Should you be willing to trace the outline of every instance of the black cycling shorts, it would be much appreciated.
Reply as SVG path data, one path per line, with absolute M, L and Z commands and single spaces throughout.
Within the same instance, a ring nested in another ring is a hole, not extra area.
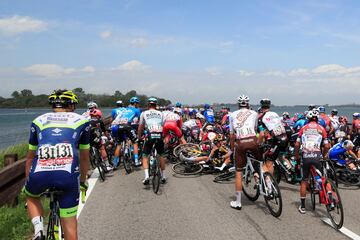
M 308 181 L 309 179 L 310 169 L 312 165 L 321 172 L 322 166 L 318 158 L 302 158 L 301 166 L 302 176 L 303 176 L 302 179 L 304 181 Z
M 150 155 L 152 149 L 154 146 L 156 150 L 158 155 L 163 155 L 164 153 L 164 144 L 161 133 L 157 133 L 154 138 L 151 135 L 145 140 L 142 153 L 145 157 L 146 156 Z
M 132 142 L 133 143 L 137 143 L 138 141 L 138 139 L 134 129 L 130 126 L 125 124 L 119 124 L 121 125 L 116 125 L 112 126 L 112 134 L 115 139 L 116 139 L 117 143 L 120 143 L 126 140 L 126 138 L 129 138 Z

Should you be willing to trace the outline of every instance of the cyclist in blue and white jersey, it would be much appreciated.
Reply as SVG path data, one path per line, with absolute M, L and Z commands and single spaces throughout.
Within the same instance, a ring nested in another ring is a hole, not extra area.
M 72 91 L 62 90 L 56 90 L 49 97 L 49 102 L 52 106 L 53 112 L 46 113 L 38 117 L 32 122 L 29 141 L 29 150 L 26 159 L 26 181 L 24 189 L 27 196 L 27 207 L 29 215 L 34 226 L 35 234 L 34 239 L 44 239 L 43 212 L 42 204 L 40 200 L 41 194 L 50 188 L 55 188 L 64 192 L 58 197 L 60 212 L 61 224 L 65 239 L 77 239 L 77 220 L 76 218 L 79 201 L 79 183 L 82 190 L 87 190 L 86 178 L 89 165 L 89 151 L 90 145 L 89 126 L 89 122 L 85 117 L 73 112 L 78 101 L 77 97 Z
M 112 109 L 111 116 L 113 121 L 115 119 L 117 115 L 125 109 L 123 105 L 123 101 L 122 100 L 118 100 L 116 103 L 117 108 Z
M 138 131 L 138 137 L 140 140 L 143 136 L 144 130 L 146 130 L 147 134 L 145 142 L 144 141 L 143 157 L 142 159 L 145 176 L 143 183 L 145 185 L 149 184 L 149 156 L 153 147 L 155 148 L 159 157 L 161 173 L 161 182 L 164 183 L 166 182 L 166 178 L 164 173 L 165 167 L 164 147 L 163 134 L 162 136 L 164 122 L 163 117 L 163 113 L 155 109 L 157 108 L 158 99 L 152 97 L 148 99 L 148 110 L 141 113 L 139 126 Z
M 139 118 L 139 110 L 132 106 L 125 108 L 121 107 L 117 113 L 115 118 L 111 124 L 111 129 L 112 135 L 116 140 L 118 144 L 115 150 L 113 162 L 115 170 L 119 164 L 119 157 L 121 154 L 121 142 L 126 140 L 124 136 L 129 137 L 132 142 L 134 146 L 134 155 L 135 165 L 138 166 L 140 165 L 138 157 L 138 139 L 134 130 L 131 125 L 135 118 Z
M 204 106 L 204 110 L 205 109 L 203 114 L 207 123 L 214 124 L 215 122 L 215 117 L 213 109 L 211 109 L 209 104 L 205 104 Z
M 297 116 L 297 120 L 294 126 L 295 133 L 296 132 L 297 132 L 304 126 L 307 121 L 305 118 L 306 117 L 302 114 L 300 112 Z
M 131 124 L 132 128 L 137 132 L 138 124 L 139 126 L 139 121 L 141 113 L 141 110 L 139 108 L 140 102 L 139 98 L 135 96 L 130 99 L 128 108 L 131 108 L 136 114 L 136 115 L 133 120 Z
M 348 162 L 348 156 L 352 156 L 355 159 L 357 159 L 357 155 L 353 152 L 354 145 L 352 141 L 350 140 L 345 140 L 345 141 L 335 144 L 329 151 L 329 159 L 336 162 L 336 164 L 341 165 L 339 166 L 344 166 L 347 164 L 350 169 L 355 171 L 357 168 L 354 163 L 350 162 Z

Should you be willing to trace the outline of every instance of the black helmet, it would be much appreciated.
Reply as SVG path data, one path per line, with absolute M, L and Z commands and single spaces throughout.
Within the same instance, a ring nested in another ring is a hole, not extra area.
M 269 99 L 265 98 L 266 99 L 261 99 L 260 102 L 261 108 L 270 108 L 271 102 Z

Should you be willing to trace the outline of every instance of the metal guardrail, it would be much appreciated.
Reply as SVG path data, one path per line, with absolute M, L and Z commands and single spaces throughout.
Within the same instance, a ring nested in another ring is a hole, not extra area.
M 17 198 L 25 182 L 25 169 L 26 159 L 17 160 L 17 154 L 6 154 L 5 157 L 5 167 L 0 170 L 0 207 L 6 205 L 14 206 L 18 203 Z M 103 119 L 105 126 L 109 126 L 111 122 L 111 115 Z

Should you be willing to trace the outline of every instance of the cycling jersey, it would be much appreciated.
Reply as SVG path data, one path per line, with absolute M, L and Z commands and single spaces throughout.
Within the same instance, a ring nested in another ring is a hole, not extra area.
M 339 117 L 335 115 L 333 116 L 328 117 L 330 118 L 330 121 L 333 129 L 336 130 L 337 130 L 340 124 L 339 119 Z
M 321 156 L 321 145 L 327 143 L 327 135 L 326 131 L 322 126 L 315 122 L 310 122 L 300 129 L 297 141 L 302 143 L 302 152 L 303 158 L 312 158 L 319 159 Z
M 140 125 L 144 125 L 145 129 L 147 132 L 147 138 L 145 142 L 144 143 L 143 155 L 146 156 L 150 154 L 151 152 L 152 147 L 155 146 L 155 148 L 158 154 L 161 155 L 164 153 L 164 143 L 162 138 L 163 126 L 163 113 L 154 109 L 150 109 L 141 113 L 140 120 Z
M 38 117 L 32 122 L 29 141 L 29 149 L 37 152 L 32 162 L 30 172 L 25 185 L 25 192 L 30 196 L 37 197 L 47 189 L 53 187 L 63 190 L 64 194 L 59 197 L 60 213 L 60 217 L 68 217 L 76 215 L 79 198 L 79 162 L 78 149 L 87 149 L 90 147 L 89 143 L 90 139 L 89 134 L 89 121 L 84 117 L 78 114 L 71 112 L 56 112 L 44 114 Z
M 353 132 L 356 133 L 358 133 L 359 135 L 360 131 L 360 119 L 354 119 L 352 123 Z
M 259 125 L 260 131 L 262 131 L 266 129 L 271 135 L 277 137 L 282 135 L 286 135 L 286 131 L 282 123 L 281 119 L 278 115 L 278 114 L 274 112 L 269 111 L 259 116 Z
M 242 139 L 246 138 L 255 137 L 256 135 L 256 131 L 257 125 L 258 115 L 255 111 L 247 109 L 248 108 L 243 108 L 241 109 L 236 111 L 231 114 L 229 119 L 230 123 L 230 133 L 236 135 L 236 139 Z
M 296 132 L 300 130 L 305 124 L 306 123 L 306 119 L 300 119 L 295 123 L 294 128 L 294 129 Z
M 111 115 L 113 120 L 117 117 L 117 115 L 121 113 L 121 112 L 125 110 L 125 108 L 124 107 L 120 107 L 118 108 L 112 109 Z
M 175 133 L 178 138 L 182 137 L 182 133 L 181 129 L 182 125 L 182 121 L 181 117 L 177 114 L 173 112 L 169 112 L 164 115 L 163 116 L 164 123 L 163 130 L 164 137 L 165 136 L 171 131 Z
M 326 130 L 326 123 L 324 119 L 320 118 L 318 120 L 318 124 L 325 128 Z M 305 122 L 304 126 L 305 125 L 309 122 L 306 118 Z
M 112 125 L 125 124 L 129 125 L 133 122 L 134 118 L 139 117 L 138 114 L 139 112 L 134 109 L 136 108 L 132 108 L 132 107 L 130 108 L 123 108 L 116 113 L 117 114 L 115 118 L 112 123 Z
M 213 123 L 215 122 L 215 118 L 214 113 L 212 109 L 206 109 L 203 114 L 207 122 L 214 124 Z
M 346 156 L 344 156 L 347 151 L 342 145 L 343 143 L 342 142 L 335 144 L 329 151 L 329 159 L 336 161 L 337 163 L 341 165 L 345 165 L 346 164 L 345 157 Z
M 91 118 L 90 121 L 90 143 L 92 146 L 94 145 L 98 146 L 102 144 L 103 144 L 102 133 L 106 131 L 105 126 L 102 120 L 97 118 Z
M 320 113 L 320 118 L 324 120 L 325 122 L 325 126 L 327 127 L 325 127 L 328 133 L 329 129 L 330 131 L 331 122 L 329 116 L 324 113 Z
M 135 116 L 132 121 L 131 124 L 132 126 L 136 127 L 138 126 L 141 113 L 141 110 L 138 108 L 132 106 L 128 106 L 128 109 L 130 109 L 135 112 Z

